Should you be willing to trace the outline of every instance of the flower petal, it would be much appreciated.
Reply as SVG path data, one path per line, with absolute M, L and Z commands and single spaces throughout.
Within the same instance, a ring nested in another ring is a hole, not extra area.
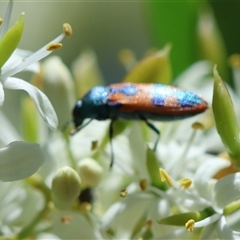
M 33 52 L 31 51 L 17 48 L 13 53 L 11 56 L 4 65 L 1 70 L 3 76 L 6 72 L 7 77 L 12 75 L 7 75 L 7 73 L 11 72 L 12 69 L 14 69 L 24 62 L 26 58 L 27 58 L 33 54 Z M 34 62 L 30 65 L 28 66 L 23 70 L 26 71 L 34 72 L 36 73 L 40 71 L 40 63 L 38 62 Z M 5 77 L 6 79 L 6 76 Z
M 195 187 L 198 192 L 200 196 L 210 201 L 211 201 L 211 186 L 210 181 L 217 172 L 222 169 L 229 166 L 230 165 L 230 161 L 227 161 L 227 160 L 215 157 L 211 157 L 205 161 L 197 170 L 196 175 L 195 173 L 194 179 Z
M 4 146 L 14 141 L 22 141 L 22 138 L 14 127 L 6 116 L 0 111 L 0 145 L 3 146 Z
M 220 218 L 221 214 L 216 213 L 216 214 L 213 215 L 202 220 L 196 222 L 195 224 L 195 228 L 199 228 L 210 225 L 211 224 L 215 222 Z
M 11 16 L 13 5 L 13 0 L 10 0 L 7 7 L 4 18 L 4 20 L 3 25 L 2 23 L 0 30 L 1 28 L 0 33 L 0 38 L 4 37 L 3 36 L 6 32 L 9 26 L 9 24 Z
M 44 160 L 44 155 L 39 145 L 35 143 L 30 143 L 19 141 L 15 141 L 0 150 L 0 181 L 14 181 L 29 177 L 37 171 L 39 167 L 43 164 Z
M 227 225 L 225 217 L 221 217 L 221 218 L 218 223 L 217 230 L 218 235 L 219 239 L 231 239 L 236 240 L 240 239 L 240 232 L 238 231 L 234 231 L 227 226 L 229 225 Z
M 55 112 L 49 100 L 43 92 L 42 92 L 34 86 L 25 81 L 24 81 L 20 79 L 11 77 L 3 81 L 3 84 L 5 88 L 18 90 L 19 89 L 26 91 L 30 96 L 34 102 L 38 110 L 38 111 L 43 119 L 50 128 L 54 130 L 56 129 L 58 124 L 58 120 Z
M 235 174 L 231 174 L 219 180 L 215 185 L 213 189 L 213 198 L 215 203 L 217 207 L 222 208 L 223 208 L 228 204 L 240 198 L 240 174 L 239 172 Z
M 5 95 L 2 83 L 0 81 L 0 106 L 2 106 L 5 98 Z

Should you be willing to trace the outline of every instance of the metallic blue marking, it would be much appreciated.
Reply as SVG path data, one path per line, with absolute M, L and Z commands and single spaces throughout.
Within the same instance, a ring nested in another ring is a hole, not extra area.
M 202 100 L 201 99 L 198 95 L 187 91 L 181 90 L 179 90 L 175 92 L 176 93 L 172 95 L 175 97 L 176 97 L 180 105 L 184 107 L 191 107 L 195 105 L 200 104 Z
M 111 88 L 110 91 L 112 94 L 121 93 L 122 93 L 127 96 L 134 96 L 138 91 L 138 89 L 134 86 L 129 85 L 129 86 L 127 85 L 125 86 L 124 86 L 121 88 Z
M 95 105 L 101 105 L 106 104 L 108 95 L 109 91 L 108 93 L 108 88 L 106 87 L 101 86 L 97 86 L 97 87 L 92 88 L 86 96 L 85 98 L 90 99 L 94 104 Z
M 195 105 L 199 104 L 203 101 L 202 100 L 197 94 L 189 92 L 184 90 L 178 89 L 179 90 L 174 90 L 165 85 L 159 84 L 155 84 L 153 88 L 150 92 L 152 96 L 152 101 L 155 106 L 160 106 L 164 107 L 165 100 L 169 97 L 173 97 L 177 99 L 178 103 L 183 107 L 191 107 Z
M 159 84 L 154 84 L 154 86 L 150 91 L 152 97 L 152 101 L 155 106 L 164 106 L 164 102 L 167 97 L 172 96 L 169 92 L 169 88 L 165 85 Z

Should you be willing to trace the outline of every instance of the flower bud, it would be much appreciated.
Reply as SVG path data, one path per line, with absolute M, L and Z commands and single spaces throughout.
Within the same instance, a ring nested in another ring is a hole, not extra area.
M 171 74 L 172 76 L 171 66 L 169 58 L 169 54 L 171 47 L 170 45 L 166 45 L 164 49 L 159 51 L 152 55 L 143 59 L 133 67 L 125 77 L 123 81 L 126 82 L 145 83 L 149 82 L 154 83 L 160 83 L 169 84 L 171 81 Z
M 77 95 L 78 98 L 82 97 L 88 90 L 97 85 L 103 85 L 103 78 L 100 71 L 98 64 L 97 57 L 95 53 L 95 52 L 90 49 L 88 49 L 81 53 L 80 56 L 74 61 L 72 69 L 74 77 L 76 81 Z
M 94 160 L 90 158 L 86 158 L 84 159 L 78 163 L 78 171 L 83 183 L 88 187 L 92 188 L 96 187 L 99 183 L 101 179 L 103 174 L 103 170 L 101 166 Z
M 52 198 L 54 203 L 57 208 L 62 209 L 66 209 L 70 208 L 74 201 L 76 200 L 80 193 L 81 189 L 80 190 L 81 184 L 81 180 L 77 172 L 71 168 L 67 166 L 65 166 L 57 171 L 54 176 L 52 182 Z
M 236 114 L 234 108 L 232 100 L 228 90 L 225 84 L 219 75 L 215 65 L 214 70 L 214 81 L 213 100 L 212 107 L 217 130 L 231 158 L 234 159 L 236 164 L 240 167 L 240 142 L 239 137 L 240 131 Z
M 43 63 L 42 68 L 43 85 L 43 89 L 53 106 L 56 112 L 59 122 L 59 126 L 62 127 L 69 119 L 70 114 L 71 116 L 72 107 L 74 104 L 74 90 L 73 81 L 70 73 L 68 69 L 64 64 L 59 57 L 56 56 L 49 58 Z
M 227 75 L 226 62 L 227 57 L 226 50 L 224 44 L 224 42 L 215 20 L 212 12 L 210 8 L 207 8 L 202 11 L 201 10 L 198 22 L 197 34 L 200 52 L 199 50 L 199 54 L 200 53 L 202 58 L 211 60 L 212 62 L 217 64 L 221 70 L 224 77 L 225 79 Z

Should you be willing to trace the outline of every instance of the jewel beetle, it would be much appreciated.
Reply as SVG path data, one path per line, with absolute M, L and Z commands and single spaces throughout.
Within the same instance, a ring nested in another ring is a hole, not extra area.
M 200 95 L 168 85 L 160 84 L 147 84 L 125 83 L 117 83 L 106 86 L 98 86 L 94 87 L 82 98 L 77 101 L 73 111 L 73 122 L 77 132 L 90 123 L 93 119 L 102 120 L 111 119 L 109 133 L 111 149 L 111 159 L 110 168 L 113 164 L 113 149 L 112 145 L 113 129 L 113 124 L 116 119 L 137 120 L 142 120 L 158 135 L 153 150 L 156 150 L 157 144 L 159 140 L 160 132 L 149 120 L 160 121 L 171 121 L 184 119 L 203 112 L 208 108 L 208 104 Z M 84 119 L 91 119 L 84 124 L 83 123 Z

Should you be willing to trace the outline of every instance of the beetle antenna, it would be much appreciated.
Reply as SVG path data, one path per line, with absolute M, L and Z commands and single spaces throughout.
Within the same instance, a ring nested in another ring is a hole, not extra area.
M 79 126 L 79 127 L 76 128 L 74 132 L 70 133 L 71 136 L 75 135 L 75 134 L 87 126 L 94 118 L 92 118 L 84 124 Z

